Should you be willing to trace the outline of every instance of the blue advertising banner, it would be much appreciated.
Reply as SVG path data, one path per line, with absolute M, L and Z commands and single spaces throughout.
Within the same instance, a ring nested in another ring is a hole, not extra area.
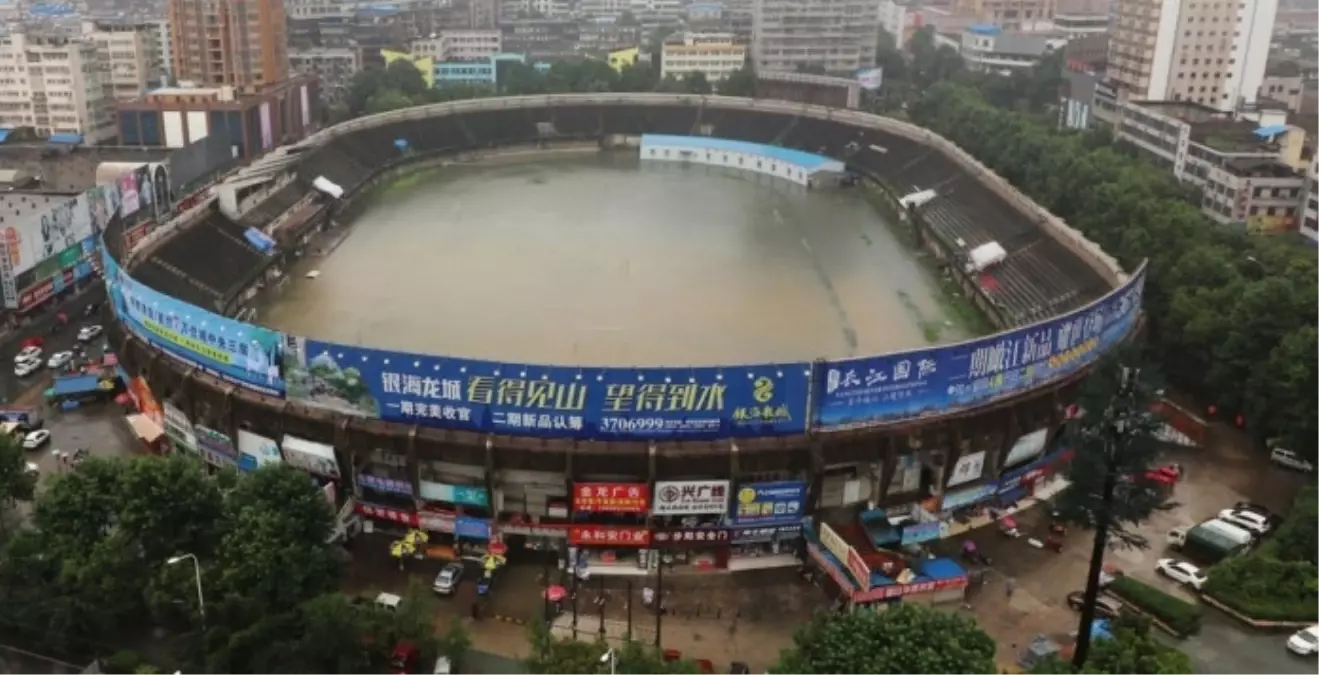
M 921 543 L 937 539 L 944 535 L 948 529 L 946 522 L 936 521 L 934 522 L 916 523 L 908 524 L 901 529 L 900 544 L 904 546 Z
M 472 506 L 483 508 L 489 508 L 489 499 L 487 491 L 483 488 L 471 486 L 453 485 L 445 483 L 422 480 L 418 482 L 421 500 Z
M 490 523 L 484 520 L 461 516 L 456 518 L 454 533 L 456 537 L 481 540 L 489 540 L 491 532 Z
M 802 517 L 807 488 L 806 483 L 798 481 L 776 481 L 741 485 L 736 494 L 736 503 L 733 524 L 750 524 L 783 520 L 798 520 Z
M 822 430 L 857 428 L 903 419 L 910 419 L 978 405 L 1033 388 L 1073 373 L 1092 362 L 1128 335 L 1138 318 L 1146 273 L 1143 266 L 1126 284 L 1088 306 L 1052 320 L 963 343 L 886 355 L 828 362 L 819 368 L 815 402 L 815 425 Z
M 546 367 L 427 356 L 343 345 L 289 336 L 283 352 L 288 398 L 308 406 L 404 423 L 507 434 L 629 439 L 665 439 L 798 434 L 805 432 L 810 368 L 807 363 L 775 364 L 730 368 L 596 368 Z
M 117 316 L 134 334 L 182 361 L 200 368 L 212 375 L 271 396 L 282 397 L 285 386 L 280 372 L 282 340 L 281 334 L 273 330 L 236 321 L 177 300 L 136 281 L 124 272 L 107 252 L 102 256 L 108 289 Z

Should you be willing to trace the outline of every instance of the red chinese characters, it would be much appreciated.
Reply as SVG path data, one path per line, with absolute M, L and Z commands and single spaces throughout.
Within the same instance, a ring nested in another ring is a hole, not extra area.
M 573 490 L 573 510 L 577 512 L 645 513 L 649 504 L 649 489 L 646 483 L 575 483 Z
M 418 526 L 418 518 L 416 513 L 387 507 L 369 504 L 357 503 L 355 509 L 359 514 L 371 518 L 392 521 L 414 527 Z
M 605 547 L 628 548 L 647 548 L 650 543 L 650 531 L 643 527 L 580 525 L 576 525 L 569 528 L 569 542 L 574 545 L 585 545 Z

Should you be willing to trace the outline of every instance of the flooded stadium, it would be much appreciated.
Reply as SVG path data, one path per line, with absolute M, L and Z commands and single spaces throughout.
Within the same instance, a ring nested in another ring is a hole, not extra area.
M 856 189 L 808 191 L 781 180 L 707 167 L 645 164 L 633 154 L 593 152 L 568 156 L 540 154 L 420 171 L 375 192 L 349 234 L 328 256 L 311 256 L 290 272 L 291 280 L 265 300 L 258 320 L 289 332 L 340 342 L 519 363 L 603 365 L 710 365 L 864 355 L 966 338 L 935 277 Z

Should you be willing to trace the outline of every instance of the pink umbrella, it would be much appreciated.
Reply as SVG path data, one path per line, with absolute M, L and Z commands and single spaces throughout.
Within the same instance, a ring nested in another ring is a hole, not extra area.
M 561 585 L 552 585 L 545 589 L 544 593 L 544 597 L 551 602 L 557 602 L 561 601 L 567 597 L 567 590 Z

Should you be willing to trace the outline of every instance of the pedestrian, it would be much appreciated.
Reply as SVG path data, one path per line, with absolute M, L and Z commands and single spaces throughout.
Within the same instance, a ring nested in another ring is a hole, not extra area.
M 1006 579 L 1005 587 L 1006 595 L 1009 599 L 1012 597 L 1016 587 L 1016 581 L 1014 577 L 1010 577 Z

